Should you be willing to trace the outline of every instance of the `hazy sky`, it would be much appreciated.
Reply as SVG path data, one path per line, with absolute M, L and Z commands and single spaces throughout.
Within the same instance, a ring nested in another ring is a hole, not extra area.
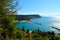
M 44 16 L 59 15 L 60 15 L 60 0 L 20 0 L 19 6 L 20 4 L 21 6 L 21 8 L 18 12 L 18 14 L 38 14 Z

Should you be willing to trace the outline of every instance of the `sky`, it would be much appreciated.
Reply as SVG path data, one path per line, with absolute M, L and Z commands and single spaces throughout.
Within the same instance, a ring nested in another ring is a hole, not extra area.
M 25 15 L 38 14 L 42 16 L 51 16 L 56 15 L 60 15 L 60 0 L 19 0 L 19 7 L 20 5 L 19 9 L 21 9 L 16 13 L 20 15 L 20 14 Z

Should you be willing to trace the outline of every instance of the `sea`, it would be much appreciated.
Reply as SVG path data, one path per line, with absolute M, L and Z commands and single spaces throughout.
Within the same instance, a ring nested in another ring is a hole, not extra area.
M 60 21 L 59 17 L 55 16 L 52 17 L 48 16 L 44 16 L 40 18 L 38 18 L 34 19 L 36 18 L 33 19 L 29 22 L 19 22 L 17 25 L 18 28 L 23 28 L 24 26 L 25 30 L 32 30 L 30 31 L 34 30 L 38 30 L 38 29 L 43 32 L 47 32 L 50 31 L 50 32 L 54 31 L 56 33 L 60 33 L 60 31 L 56 29 L 52 28 L 52 26 L 53 26 L 60 29 Z

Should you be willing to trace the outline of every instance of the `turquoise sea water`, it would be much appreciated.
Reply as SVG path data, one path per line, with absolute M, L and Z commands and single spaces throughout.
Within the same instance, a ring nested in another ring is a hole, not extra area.
M 25 30 L 38 30 L 39 29 L 41 31 L 45 32 L 49 31 L 53 31 L 58 33 L 59 31 L 51 27 L 51 25 L 52 27 L 54 23 L 58 23 L 60 21 L 53 19 L 55 18 L 47 17 L 41 17 L 43 18 L 34 19 L 30 20 L 32 21 L 32 23 L 24 22 L 19 22 L 17 26 L 19 28 L 23 28 L 24 26 Z M 41 23 L 39 24 L 34 24 L 36 23 Z

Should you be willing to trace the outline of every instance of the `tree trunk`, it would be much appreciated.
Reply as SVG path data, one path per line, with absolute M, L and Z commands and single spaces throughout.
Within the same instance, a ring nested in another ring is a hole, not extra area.
M 4 40 L 9 40 L 9 36 L 7 34 Z

